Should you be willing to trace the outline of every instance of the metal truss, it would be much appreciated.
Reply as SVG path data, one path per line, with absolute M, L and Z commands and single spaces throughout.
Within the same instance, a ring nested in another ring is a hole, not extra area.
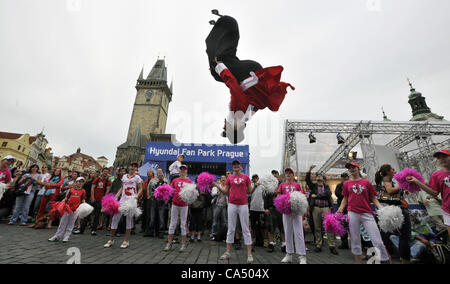
M 373 144 L 372 135 L 376 134 L 379 135 L 399 135 L 386 145 L 390 147 L 400 149 L 416 140 L 421 154 L 422 159 L 420 168 L 432 165 L 430 158 L 430 153 L 438 147 L 432 142 L 431 137 L 435 135 L 440 136 L 450 136 L 450 122 L 430 122 L 432 121 L 418 122 L 358 121 L 294 121 L 286 120 L 283 150 L 283 168 L 292 167 L 294 162 L 297 172 L 298 170 L 297 147 L 295 137 L 295 133 L 333 133 L 350 134 L 345 138 L 345 143 L 340 145 L 325 163 L 318 170 L 319 173 L 325 173 L 341 158 L 348 155 L 349 151 L 360 143 Z M 370 158 L 369 153 L 365 153 L 366 162 L 371 164 L 370 169 L 377 166 L 376 157 Z M 403 155 L 401 162 L 406 163 L 416 158 Z M 426 176 L 430 169 L 426 169 Z M 427 155 L 427 159 L 423 158 Z

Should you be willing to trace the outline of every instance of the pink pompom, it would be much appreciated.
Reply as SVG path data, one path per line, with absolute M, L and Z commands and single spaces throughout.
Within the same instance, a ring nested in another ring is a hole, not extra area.
M 274 199 L 274 205 L 275 207 L 280 213 L 285 214 L 291 214 L 291 213 L 290 194 L 286 193 L 288 194 L 282 194 L 278 196 Z
M 407 177 L 412 176 L 419 180 L 420 182 L 424 183 L 424 179 L 420 173 L 417 170 L 409 168 L 405 168 L 405 169 L 398 173 L 394 175 L 394 179 L 397 180 L 399 187 L 404 190 L 414 193 L 418 192 L 421 190 L 419 186 L 417 184 L 409 182 L 406 179 Z
M 347 232 L 345 228 L 344 227 L 343 223 L 347 221 L 348 223 L 348 219 L 346 215 L 338 214 L 334 214 L 330 212 L 328 213 L 323 215 L 324 219 L 323 224 L 325 231 L 335 235 L 343 236 Z
M 215 176 L 206 172 L 202 172 L 197 178 L 197 185 L 199 189 L 200 192 L 205 193 L 211 193 L 211 184 L 214 182 Z
M 175 189 L 169 185 L 165 184 L 156 188 L 155 193 L 154 191 L 154 196 L 157 200 L 161 200 L 168 201 L 172 197 L 175 192 Z
M 114 215 L 118 213 L 119 213 L 120 202 L 116 200 L 115 194 L 109 194 L 102 198 L 102 204 L 103 212 L 109 215 Z

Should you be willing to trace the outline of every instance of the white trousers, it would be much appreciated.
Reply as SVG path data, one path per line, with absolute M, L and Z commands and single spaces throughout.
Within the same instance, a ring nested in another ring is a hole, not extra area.
M 111 223 L 111 230 L 117 230 L 118 226 L 119 223 L 123 215 L 123 214 L 119 212 L 118 214 L 113 215 Z M 134 218 L 129 216 L 127 216 L 126 219 L 126 228 L 127 230 L 131 230 L 134 226 Z
M 284 230 L 286 241 L 286 251 L 289 255 L 294 253 L 294 242 L 295 244 L 295 253 L 299 255 L 306 256 L 306 251 L 304 238 L 303 225 L 302 216 L 293 214 L 283 214 L 283 220 Z
M 227 238 L 226 242 L 230 244 L 234 243 L 236 225 L 237 218 L 239 215 L 241 227 L 244 239 L 245 245 L 252 245 L 252 239 L 249 227 L 249 210 L 248 205 L 242 205 L 228 204 L 228 225 Z
M 188 206 L 182 207 L 172 205 L 171 211 L 171 215 L 169 229 L 169 235 L 174 235 L 175 231 L 179 216 L 180 216 L 180 223 L 181 235 L 186 237 L 187 233 L 187 224 Z
M 71 234 L 78 216 L 78 214 L 74 213 L 71 214 L 65 213 L 61 219 L 60 222 L 59 226 L 55 235 L 58 239 L 67 239 L 69 238 Z
M 359 214 L 354 212 L 348 211 L 349 221 L 349 226 L 351 241 L 351 250 L 353 254 L 358 256 L 362 255 L 361 243 L 360 224 L 362 223 L 365 229 L 369 235 L 372 243 L 374 247 L 379 249 L 380 253 L 380 260 L 385 261 L 389 260 L 389 256 L 387 251 L 384 245 L 378 228 L 375 219 L 373 215 L 369 213 Z

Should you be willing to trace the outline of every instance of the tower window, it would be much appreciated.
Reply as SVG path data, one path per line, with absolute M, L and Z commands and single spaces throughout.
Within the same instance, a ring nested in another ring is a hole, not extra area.
M 8 143 L 9 142 L 3 142 L 2 145 L 2 147 L 6 147 Z
M 19 151 L 21 149 L 21 145 L 19 145 L 18 148 Z

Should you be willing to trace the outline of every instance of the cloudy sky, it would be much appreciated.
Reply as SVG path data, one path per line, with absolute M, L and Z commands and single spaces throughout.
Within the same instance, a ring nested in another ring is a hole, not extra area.
M 411 119 L 411 110 L 407 102 L 409 93 L 406 77 L 410 77 L 417 90 L 422 92 L 433 112 L 449 118 L 450 66 L 450 39 L 448 35 L 450 2 L 446 0 L 348 0 L 344 1 L 322 0 L 247 1 L 103 0 L 2 0 L 0 4 L 0 111 L 1 131 L 36 134 L 43 128 L 55 155 L 69 155 L 81 146 L 82 152 L 96 157 L 104 155 L 113 163 L 117 146 L 125 141 L 136 92 L 134 87 L 142 65 L 147 75 L 158 57 L 166 56 L 169 76 L 174 82 L 173 100 L 170 106 L 167 133 L 175 133 L 181 142 L 226 143 L 219 135 L 227 109 L 229 97 L 227 88 L 212 79 L 208 71 L 204 40 L 212 27 L 207 22 L 215 18 L 209 11 L 215 8 L 238 19 L 241 37 L 238 55 L 241 59 L 253 59 L 265 66 L 284 65 L 283 80 L 293 84 L 297 89 L 289 93 L 279 112 L 262 111 L 254 117 L 248 127 L 246 143 L 251 147 L 251 171 L 261 173 L 281 166 L 282 123 L 284 119 L 315 120 L 380 120 L 382 105 L 390 119 L 404 121 Z

